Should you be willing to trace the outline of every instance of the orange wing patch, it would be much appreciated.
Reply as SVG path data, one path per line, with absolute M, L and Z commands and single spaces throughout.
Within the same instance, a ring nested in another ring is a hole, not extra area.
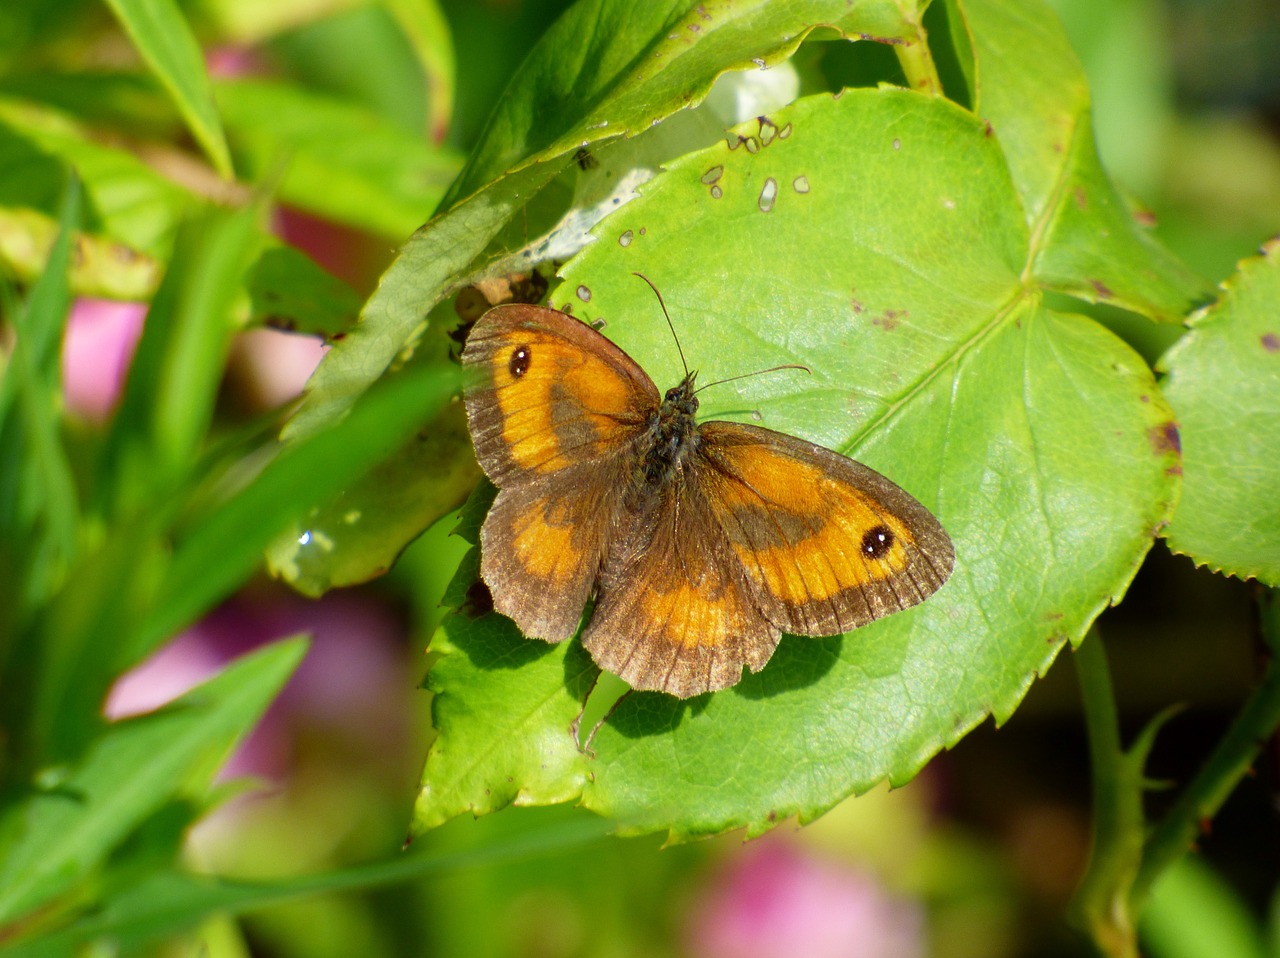
M 502 436 L 514 461 L 521 467 L 547 473 L 566 469 L 584 457 L 595 457 L 618 444 L 619 414 L 627 412 L 632 393 L 629 383 L 613 369 L 566 343 L 546 337 L 536 338 L 515 331 L 504 335 L 504 347 L 497 350 L 491 361 L 496 398 L 503 417 Z

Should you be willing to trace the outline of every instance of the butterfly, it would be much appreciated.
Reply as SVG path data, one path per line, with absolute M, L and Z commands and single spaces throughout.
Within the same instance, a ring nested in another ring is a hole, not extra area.
M 873 469 L 811 442 L 754 425 L 724 421 L 697 422 L 696 370 L 662 395 L 641 366 L 596 329 L 565 313 L 543 306 L 510 303 L 488 310 L 472 328 L 461 357 L 469 378 L 463 397 L 478 462 L 499 491 L 480 531 L 481 572 L 497 611 L 511 618 L 526 636 L 558 643 L 577 634 L 585 605 L 596 600 L 580 639 L 597 664 L 637 689 L 658 690 L 683 698 L 732 686 L 740 680 L 744 665 L 757 672 L 767 664 L 783 634 L 833 636 L 917 604 L 943 586 L 954 566 L 953 544 L 937 519 L 913 497 Z

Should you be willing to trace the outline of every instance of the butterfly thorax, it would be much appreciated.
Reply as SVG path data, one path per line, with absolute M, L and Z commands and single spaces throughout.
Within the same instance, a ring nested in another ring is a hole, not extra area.
M 650 416 L 648 427 L 643 437 L 638 473 L 643 486 L 650 490 L 663 487 L 669 483 L 696 442 L 696 424 L 695 415 L 699 405 L 694 388 L 695 372 L 688 374 L 679 385 L 668 390 L 658 409 Z

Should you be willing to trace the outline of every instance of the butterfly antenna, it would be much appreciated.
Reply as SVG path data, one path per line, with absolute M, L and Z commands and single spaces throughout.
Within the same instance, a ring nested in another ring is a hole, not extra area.
M 634 275 L 643 280 L 652 290 L 657 298 L 677 346 L 678 351 L 687 377 L 689 372 L 679 340 L 660 292 L 648 277 L 641 273 L 635 271 Z
M 707 383 L 695 390 L 695 394 L 709 387 L 782 370 L 794 369 L 803 371 L 812 376 L 812 369 L 802 364 L 784 364 Z

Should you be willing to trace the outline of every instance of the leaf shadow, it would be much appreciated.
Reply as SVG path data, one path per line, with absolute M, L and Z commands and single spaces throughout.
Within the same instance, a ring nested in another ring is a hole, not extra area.
M 839 659 L 843 648 L 844 634 L 818 639 L 784 634 L 778 647 L 768 664 L 758 673 L 746 673 L 739 684 L 732 689 L 733 693 L 747 699 L 762 700 L 813 685 L 829 673 Z

